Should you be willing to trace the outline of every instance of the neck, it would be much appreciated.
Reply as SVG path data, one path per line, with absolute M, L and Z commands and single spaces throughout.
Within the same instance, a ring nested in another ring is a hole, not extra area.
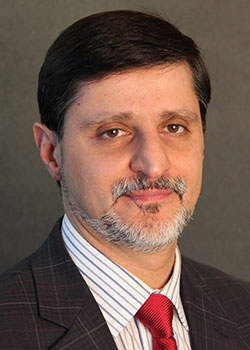
M 173 245 L 159 252 L 155 253 L 145 253 L 133 251 L 126 249 L 124 249 L 121 255 L 121 249 L 117 255 L 113 257 L 113 261 L 114 260 L 149 286 L 154 289 L 160 289 L 167 283 L 171 276 L 175 260 L 175 256 L 176 242 Z
M 168 281 L 171 276 L 175 260 L 175 251 L 177 242 L 162 251 L 154 253 L 148 253 L 140 252 L 106 241 L 84 223 L 80 221 L 73 215 L 66 213 L 70 221 L 77 231 L 85 239 L 93 246 L 113 261 L 121 266 L 148 285 L 150 287 L 154 289 L 161 289 Z

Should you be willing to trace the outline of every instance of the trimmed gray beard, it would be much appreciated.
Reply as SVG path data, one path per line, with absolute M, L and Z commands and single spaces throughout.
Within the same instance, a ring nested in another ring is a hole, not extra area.
M 112 191 L 114 202 L 110 209 L 104 213 L 102 217 L 98 219 L 93 219 L 89 217 L 87 213 L 76 204 L 69 191 L 66 181 L 63 166 L 61 172 L 61 181 L 62 191 L 66 200 L 71 213 L 75 215 L 80 220 L 84 219 L 94 231 L 107 241 L 136 251 L 147 253 L 155 253 L 167 248 L 173 244 L 180 236 L 184 228 L 192 217 L 193 211 L 183 205 L 182 198 L 186 190 L 186 184 L 184 179 L 179 177 L 173 178 L 163 176 L 157 181 L 151 182 L 144 178 L 129 179 L 119 179 L 112 187 Z M 162 204 L 151 204 L 138 206 L 143 215 L 143 220 L 135 223 L 130 221 L 129 218 L 125 219 L 121 218 L 115 211 L 115 206 L 118 199 L 122 196 L 131 193 L 136 190 L 151 188 L 170 189 L 179 194 L 181 206 L 174 214 L 172 221 L 160 222 L 155 216 Z

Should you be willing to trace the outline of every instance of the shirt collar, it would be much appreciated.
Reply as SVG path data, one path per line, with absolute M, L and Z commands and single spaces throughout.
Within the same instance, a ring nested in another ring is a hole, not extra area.
M 113 336 L 116 337 L 136 313 L 151 293 L 160 293 L 166 296 L 171 300 L 180 319 L 184 327 L 188 330 L 188 326 L 181 300 L 180 295 L 181 256 L 178 247 L 176 250 L 176 256 L 172 276 L 166 285 L 160 290 L 154 290 L 128 271 L 110 259 L 90 244 L 78 233 L 69 220 L 65 213 L 63 220 L 62 227 L 62 234 L 65 245 L 71 257 L 95 298 L 101 310 Z

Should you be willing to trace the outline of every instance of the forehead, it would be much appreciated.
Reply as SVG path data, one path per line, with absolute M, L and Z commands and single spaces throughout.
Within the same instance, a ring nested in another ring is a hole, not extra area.
M 69 121 L 74 115 L 74 119 L 93 119 L 94 117 L 99 117 L 104 114 L 108 116 L 115 114 L 124 113 L 136 116 L 141 114 L 148 115 L 157 115 L 161 114 L 166 110 L 172 111 L 183 110 L 199 114 L 199 106 L 198 99 L 195 93 L 192 74 L 188 65 L 184 63 L 173 65 L 138 69 L 123 73 L 110 75 L 101 80 L 89 84 L 81 88 L 76 99 L 67 111 L 65 122 Z

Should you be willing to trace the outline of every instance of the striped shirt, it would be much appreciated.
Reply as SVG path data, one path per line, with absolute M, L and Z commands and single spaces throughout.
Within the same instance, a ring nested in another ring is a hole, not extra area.
M 174 306 L 174 313 L 172 326 L 177 345 L 178 350 L 191 350 L 189 335 L 189 329 L 180 296 L 180 285 L 181 257 L 178 247 L 176 250 L 176 256 L 175 263 L 172 275 L 167 284 L 160 290 L 155 290 L 151 288 L 138 278 L 100 252 L 87 242 L 75 229 L 65 213 L 62 226 L 62 234 L 65 245 L 71 257 L 92 293 L 106 321 L 110 331 L 119 350 L 152 350 L 152 336 L 148 329 L 134 316 L 139 309 L 151 293 L 160 293 L 168 297 L 172 302 Z

